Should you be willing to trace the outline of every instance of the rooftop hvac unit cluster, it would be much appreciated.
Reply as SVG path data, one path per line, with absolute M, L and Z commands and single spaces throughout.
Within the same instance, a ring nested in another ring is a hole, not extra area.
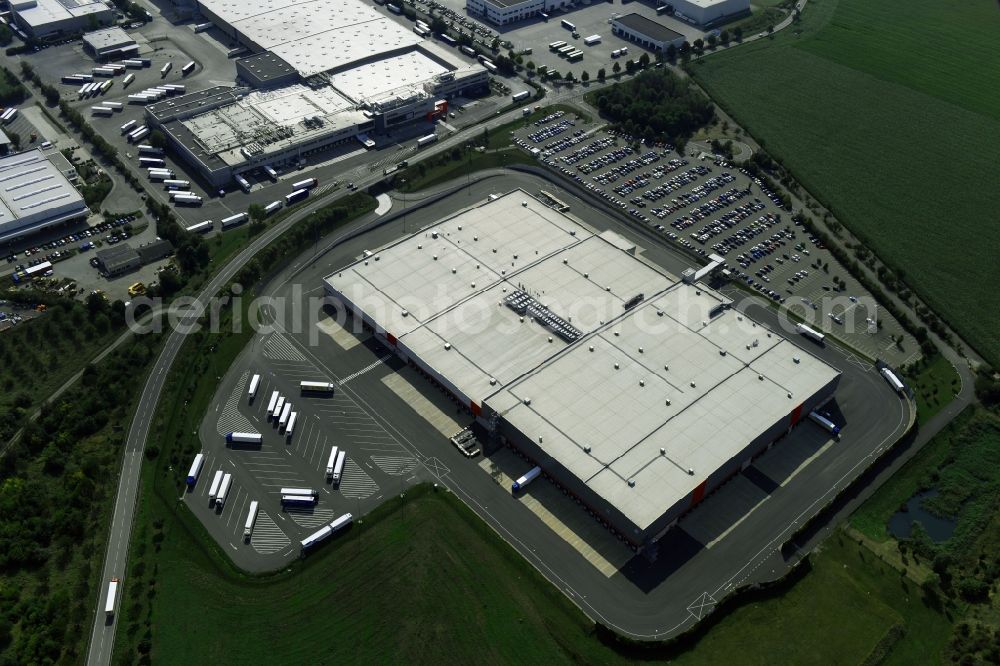
M 543 326 L 568 343 L 572 343 L 582 336 L 582 332 L 561 318 L 524 291 L 516 290 L 507 296 L 504 300 L 505 305 L 519 314 L 531 316 Z

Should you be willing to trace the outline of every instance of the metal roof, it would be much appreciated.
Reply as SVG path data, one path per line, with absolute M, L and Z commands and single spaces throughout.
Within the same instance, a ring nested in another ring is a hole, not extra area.
M 326 278 L 330 288 L 396 338 L 399 347 L 428 365 L 454 390 L 496 412 L 643 530 L 720 466 L 794 411 L 797 405 L 837 382 L 837 371 L 768 328 L 726 307 L 728 299 L 700 284 L 688 285 L 631 253 L 633 245 L 612 232 L 598 234 L 519 190 L 473 207 L 380 250 Z M 533 309 L 526 309 L 522 294 L 532 297 Z
M 80 194 L 60 170 L 47 159 L 40 147 L 26 152 L 12 154 L 0 158 L 0 239 L 18 235 L 46 226 L 86 214 L 87 209 Z

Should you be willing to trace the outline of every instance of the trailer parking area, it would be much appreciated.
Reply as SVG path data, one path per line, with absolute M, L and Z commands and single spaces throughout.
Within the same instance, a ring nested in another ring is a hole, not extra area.
M 329 381 L 327 377 L 289 335 L 277 331 L 259 335 L 220 384 L 215 407 L 206 414 L 199 432 L 206 459 L 197 483 L 182 498 L 239 565 L 249 570 L 268 570 L 280 567 L 283 560 L 300 555 L 300 540 L 344 513 L 361 516 L 386 498 L 426 478 L 418 467 L 418 460 L 350 396 L 338 389 L 329 394 L 300 392 L 299 381 Z M 267 414 L 269 398 L 275 390 L 291 402 L 298 416 L 291 436 L 286 436 Z M 314 507 L 282 507 L 280 488 L 309 488 L 318 491 L 318 501 Z M 233 474 L 232 488 L 221 509 L 210 502 L 209 487 L 216 469 Z M 339 485 L 328 481 L 325 468 L 333 445 L 348 453 Z M 226 443 L 227 432 L 261 433 L 261 445 Z M 250 501 L 259 501 L 259 512 L 249 541 L 243 535 Z M 262 375 L 255 399 L 250 401 L 247 390 L 253 373 Z
M 919 357 L 919 345 L 890 315 L 878 309 L 875 302 L 819 241 L 791 220 L 792 214 L 782 208 L 777 195 L 744 170 L 716 156 L 693 150 L 680 154 L 671 145 L 645 143 L 595 124 L 587 125 L 580 118 L 556 112 L 514 133 L 512 141 L 537 159 L 637 224 L 704 258 L 713 253 L 722 256 L 734 279 L 726 295 L 737 298 L 751 293 L 791 313 L 794 318 L 839 339 L 866 356 L 900 366 Z

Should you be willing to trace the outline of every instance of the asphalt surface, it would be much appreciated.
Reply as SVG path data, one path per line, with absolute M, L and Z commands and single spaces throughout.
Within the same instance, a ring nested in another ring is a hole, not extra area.
M 636 638 L 664 638 L 684 630 L 711 611 L 716 603 L 739 586 L 783 576 L 788 565 L 777 551 L 783 541 L 862 471 L 906 430 L 912 415 L 907 404 L 892 393 L 871 366 L 835 347 L 816 348 L 806 341 L 792 339 L 844 372 L 836 406 L 846 427 L 842 440 L 831 443 L 822 430 L 806 422 L 693 511 L 664 541 L 655 564 L 637 556 L 608 578 L 476 463 L 463 457 L 426 418 L 386 386 L 385 380 L 398 371 L 399 364 L 371 341 L 345 350 L 321 336 L 318 342 L 311 327 L 287 320 L 276 332 L 310 367 L 337 384 L 339 393 L 397 446 L 406 451 L 424 467 L 421 478 L 433 478 L 452 491 L 595 620 Z M 403 211 L 397 208 L 390 221 L 358 238 L 315 255 L 303 265 L 295 264 L 266 291 L 267 296 L 293 298 L 315 293 L 323 276 L 354 259 L 364 250 L 389 242 L 403 232 Z M 555 190 L 551 183 L 520 174 L 499 171 L 491 177 L 451 189 L 456 191 L 435 203 L 435 193 L 407 197 L 406 228 L 409 233 L 459 208 L 482 201 L 488 193 L 518 188 Z M 646 247 L 645 255 L 675 273 L 689 264 L 671 252 L 643 240 L 646 235 L 587 206 L 565 192 L 575 214 L 594 227 L 615 229 Z M 195 510 L 221 544 L 227 541 L 241 564 L 254 558 L 253 569 L 280 567 L 280 557 L 235 545 L 239 521 L 202 510 L 199 501 Z M 220 404 L 232 393 L 228 389 L 252 364 L 258 372 L 281 374 L 281 364 L 252 349 L 224 381 L 218 397 Z M 775 312 L 755 299 L 740 300 L 737 306 L 776 329 Z M 246 466 L 240 482 L 259 493 L 269 471 Z M 208 450 L 219 452 L 218 435 L 203 426 L 203 443 L 208 436 Z M 281 524 L 290 542 L 310 530 Z M 343 437 L 343 425 L 330 423 L 331 438 Z M 571 506 L 550 506 L 554 513 L 576 508 Z M 428 383 L 416 388 L 434 394 Z M 363 514 L 371 505 L 358 508 Z

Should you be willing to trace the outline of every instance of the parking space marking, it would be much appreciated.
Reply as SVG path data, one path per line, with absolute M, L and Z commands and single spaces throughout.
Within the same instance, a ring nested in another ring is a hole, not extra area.
M 266 511 L 259 510 L 250 542 L 255 551 L 263 555 L 274 554 L 290 544 L 290 540 L 278 526 Z
M 229 516 L 226 522 L 227 529 L 231 529 L 234 518 L 239 526 L 238 517 L 243 513 L 250 494 L 241 487 L 237 487 L 235 497 L 231 498 L 226 501 L 226 507 L 230 507 Z
M 224 435 L 230 432 L 245 432 L 258 433 L 252 423 L 239 410 L 239 404 L 244 395 L 244 388 L 250 372 L 244 372 L 233 388 L 223 408 L 216 427 L 218 434 Z
M 305 363 L 306 359 L 297 348 L 293 345 L 279 333 L 272 333 L 263 346 L 265 357 L 275 361 L 290 361 L 294 362 Z
M 333 509 L 324 507 L 287 507 L 286 513 L 297 525 L 308 528 L 314 528 L 330 522 L 335 516 L 335 512 Z
M 380 456 L 372 455 L 370 458 L 378 468 L 387 474 L 394 476 L 402 476 L 411 472 L 416 466 L 418 461 L 411 456 Z
M 353 458 L 348 457 L 345 463 L 345 467 L 343 473 L 339 486 L 339 490 L 344 497 L 356 499 L 365 499 L 375 494 L 379 490 L 379 486 L 375 482 L 359 465 L 354 462 Z

